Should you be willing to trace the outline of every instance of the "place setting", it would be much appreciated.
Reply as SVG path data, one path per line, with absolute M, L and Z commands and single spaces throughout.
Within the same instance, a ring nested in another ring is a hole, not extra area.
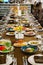
M 41 41 L 41 44 L 38 44 L 38 49 L 40 50 L 37 50 L 41 53 L 30 55 L 32 56 L 28 57 L 28 62 L 33 65 L 43 65 L 43 43 Z
M 37 47 L 36 45 L 27 45 L 27 46 L 23 46 L 23 47 L 21 47 L 21 49 L 25 53 L 31 54 L 31 56 L 28 57 L 27 59 L 27 65 L 30 63 L 31 65 L 43 65 L 43 44 L 39 44 Z M 36 53 L 36 52 L 39 52 L 40 51 L 41 53 Z M 35 53 L 34 52 L 35 52 Z M 36 54 L 35 54 L 36 53 Z M 25 59 L 24 59 L 25 60 Z M 24 62 L 25 63 L 25 62 Z
M 0 65 L 10 65 L 13 61 L 13 59 L 11 55 L 14 55 L 10 53 L 13 53 L 14 49 L 15 49 L 12 45 L 11 41 L 7 39 L 1 39 L 0 42 L 0 62 L 1 60 Z M 3 58 L 3 62 L 2 60 Z M 9 61 L 9 59 L 10 59 L 10 60 Z
M 33 55 L 28 58 L 28 62 L 33 65 L 43 65 L 43 55 L 41 54 L 37 54 Z

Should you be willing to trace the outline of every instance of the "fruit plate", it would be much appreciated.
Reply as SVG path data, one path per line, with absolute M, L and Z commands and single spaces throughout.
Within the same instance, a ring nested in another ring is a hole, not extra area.
M 26 53 L 34 53 L 38 51 L 38 47 L 36 46 L 29 45 L 21 47 L 21 50 Z

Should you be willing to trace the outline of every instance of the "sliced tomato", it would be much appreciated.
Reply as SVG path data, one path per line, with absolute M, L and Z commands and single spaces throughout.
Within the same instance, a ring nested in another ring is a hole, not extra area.
M 1 51 L 6 49 L 5 46 L 0 46 L 0 49 Z

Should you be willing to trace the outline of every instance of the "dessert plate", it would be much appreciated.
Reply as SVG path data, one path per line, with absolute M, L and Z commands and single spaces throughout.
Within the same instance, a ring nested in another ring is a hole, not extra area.
M 35 63 L 34 57 L 35 55 L 33 55 L 28 58 L 28 62 L 33 65 L 43 65 L 43 63 Z M 38 56 L 43 56 L 43 55 L 39 54 L 36 55 Z
M 10 65 L 13 61 L 11 56 L 7 55 L 6 63 L 4 64 L 0 64 L 1 65 Z

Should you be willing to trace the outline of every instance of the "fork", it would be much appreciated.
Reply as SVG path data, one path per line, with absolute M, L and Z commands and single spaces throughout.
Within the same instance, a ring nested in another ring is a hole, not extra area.
M 23 65 L 28 65 L 27 58 L 27 56 L 23 57 L 22 56 L 23 61 Z

